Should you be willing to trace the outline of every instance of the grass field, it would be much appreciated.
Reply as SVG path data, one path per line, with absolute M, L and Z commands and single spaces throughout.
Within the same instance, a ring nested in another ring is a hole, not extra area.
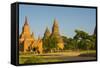
M 57 62 L 70 61 L 84 60 L 92 60 L 96 59 L 96 51 L 95 50 L 83 51 L 72 51 L 66 50 L 68 51 L 54 53 L 48 53 L 38 54 L 26 53 L 22 54 L 24 53 L 20 53 L 19 58 L 19 64 L 23 64 L 34 63 L 44 63 L 53 62 Z

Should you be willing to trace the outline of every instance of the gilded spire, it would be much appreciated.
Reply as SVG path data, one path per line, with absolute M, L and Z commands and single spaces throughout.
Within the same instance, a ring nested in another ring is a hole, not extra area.
M 58 26 L 58 22 L 55 18 L 54 21 L 54 26 Z
M 27 16 L 25 16 L 25 21 L 24 25 L 22 29 L 22 33 L 24 37 L 29 37 L 27 38 L 31 37 L 30 28 L 28 24 Z
M 54 23 L 52 29 L 52 33 L 55 34 L 59 34 L 59 28 L 58 23 L 56 19 L 54 19 Z
M 25 24 L 23 25 L 28 25 L 27 16 L 25 16 Z

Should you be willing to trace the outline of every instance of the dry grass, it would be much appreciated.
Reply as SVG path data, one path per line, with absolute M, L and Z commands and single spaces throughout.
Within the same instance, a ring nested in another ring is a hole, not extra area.
M 92 53 L 95 54 L 96 52 L 95 50 L 91 50 L 87 52 L 87 51 L 65 51 L 65 52 L 56 52 L 56 53 L 32 54 L 32 53 L 25 53 L 25 54 L 21 54 L 19 55 L 19 62 L 20 64 L 24 64 L 24 63 L 46 63 L 46 62 L 60 62 L 60 61 L 65 61 L 65 59 L 68 59 L 68 61 L 70 61 L 70 57 L 71 59 L 74 59 L 74 57 L 80 57 L 80 55 L 86 54 L 85 55 L 92 54 Z M 90 56 L 91 58 L 92 56 Z M 82 56 L 81 57 L 82 57 Z M 84 56 L 83 57 L 84 57 Z M 86 57 L 86 56 L 85 57 Z M 71 57 L 72 57 L 72 58 Z M 78 59 L 78 58 L 77 59 Z

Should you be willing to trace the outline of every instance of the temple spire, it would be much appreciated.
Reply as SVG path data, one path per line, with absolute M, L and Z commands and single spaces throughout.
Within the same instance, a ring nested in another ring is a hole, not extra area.
M 50 32 L 47 26 L 44 34 L 48 36 L 50 36 Z
M 48 39 L 50 35 L 51 35 L 49 30 L 47 26 L 46 28 L 43 39 Z
M 25 25 L 28 25 L 27 16 L 25 16 Z
M 27 16 L 25 16 L 25 20 L 24 25 L 22 29 L 22 33 L 24 37 L 29 37 L 27 38 L 31 37 L 30 28 L 28 23 Z
M 54 21 L 54 23 L 52 29 L 52 33 L 55 34 L 59 34 L 59 29 L 58 22 L 55 18 Z
M 58 26 L 58 22 L 55 17 L 54 22 L 54 26 Z

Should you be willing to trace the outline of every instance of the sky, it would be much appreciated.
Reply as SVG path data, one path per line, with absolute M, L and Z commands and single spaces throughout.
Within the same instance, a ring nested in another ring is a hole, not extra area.
M 58 22 L 59 27 L 60 35 L 69 37 L 73 37 L 75 34 L 75 30 L 77 29 L 82 30 L 90 34 L 93 34 L 96 23 L 96 9 L 92 8 L 85 8 L 69 7 L 62 7 L 52 6 L 48 6 L 32 5 L 20 4 L 19 7 L 19 34 L 21 34 L 23 25 L 24 25 L 25 21 L 25 17 L 26 15 L 28 19 L 28 23 L 30 27 L 30 31 L 33 32 L 34 32 L 35 37 L 37 38 L 38 36 L 43 37 L 46 27 L 48 27 L 50 31 L 51 32 L 52 32 L 52 28 L 54 21 L 55 18 Z

